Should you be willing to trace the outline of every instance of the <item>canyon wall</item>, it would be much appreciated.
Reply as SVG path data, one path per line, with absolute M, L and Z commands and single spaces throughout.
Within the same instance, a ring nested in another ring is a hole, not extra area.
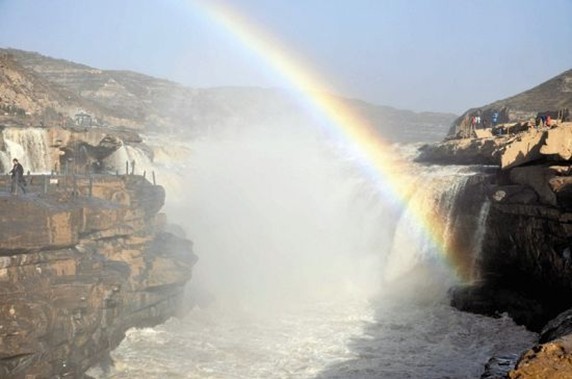
M 476 278 L 471 284 L 452 290 L 452 304 L 462 310 L 496 316 L 506 312 L 518 323 L 540 333 L 540 344 L 522 356 L 514 371 L 505 375 L 512 378 L 550 377 L 539 374 L 551 372 L 556 378 L 572 374 L 572 355 L 569 349 L 572 333 L 572 224 L 572 122 L 559 122 L 551 128 L 529 129 L 510 135 L 483 138 L 449 140 L 423 149 L 419 159 L 431 162 L 476 164 L 488 164 L 487 173 L 476 175 L 483 180 L 474 180 L 466 185 L 464 198 L 460 204 L 467 217 L 477 217 L 474 210 L 462 203 L 470 205 L 477 193 L 481 192 L 489 199 L 490 205 L 485 224 L 486 231 L 480 254 L 475 260 Z M 463 229 L 456 229 L 457 233 L 472 233 Z M 483 378 L 504 377 L 485 374 Z
M 133 175 L 113 176 L 107 175 L 76 183 L 73 191 L 55 190 L 18 196 L 0 191 L 0 378 L 81 377 L 89 367 L 107 359 L 108 353 L 120 343 L 127 328 L 155 325 L 176 314 L 180 308 L 186 282 L 191 278 L 191 269 L 197 258 L 192 252 L 191 242 L 165 231 L 165 216 L 159 213 L 166 197 L 162 187 L 153 185 L 142 177 Z

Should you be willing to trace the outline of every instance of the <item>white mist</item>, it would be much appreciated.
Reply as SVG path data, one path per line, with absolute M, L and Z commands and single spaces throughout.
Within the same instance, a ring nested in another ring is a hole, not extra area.
M 479 376 L 488 358 L 493 354 L 520 351 L 535 337 L 506 318 L 494 319 L 458 312 L 447 304 L 446 285 L 454 280 L 450 271 L 444 270 L 439 256 L 429 248 L 413 216 L 395 210 L 393 200 L 383 198 L 376 183 L 362 173 L 343 149 L 312 135 L 259 132 L 223 137 L 207 137 L 176 148 L 176 163 L 164 156 L 158 163 L 162 169 L 158 183 L 168 183 L 166 211 L 170 220 L 184 227 L 199 258 L 190 287 L 192 296 L 208 299 L 181 320 L 172 320 L 158 327 L 129 331 L 126 339 L 112 354 L 116 364 L 110 375 L 95 369 L 88 373 L 95 377 L 132 378 L 421 378 L 473 378 Z M 413 196 L 426 196 L 429 205 L 442 186 L 457 183 L 454 172 L 436 172 L 441 178 L 432 185 L 430 169 L 422 168 L 418 173 L 424 183 Z M 189 151 L 188 159 L 183 158 L 182 151 Z
M 378 288 L 381 258 L 390 241 L 382 241 L 384 217 L 383 208 L 369 209 L 371 202 L 358 191 L 357 183 L 362 180 L 353 168 L 336 156 L 337 151 L 309 136 L 292 138 L 261 133 L 255 137 L 243 136 L 239 138 L 200 141 L 193 143 L 189 170 L 186 174 L 184 194 L 167 208 L 169 216 L 188 231 L 200 260 L 196 267 L 193 283 L 210 292 L 217 299 L 256 302 L 259 306 L 305 299 L 321 299 L 370 294 Z M 372 221 L 379 224 L 371 228 Z

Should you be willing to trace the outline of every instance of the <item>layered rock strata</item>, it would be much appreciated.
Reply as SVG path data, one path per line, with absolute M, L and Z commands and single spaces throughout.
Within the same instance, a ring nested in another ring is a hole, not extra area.
M 517 362 L 505 357 L 496 357 L 490 362 L 489 369 L 483 378 L 511 378 L 566 377 L 572 371 L 571 322 L 572 317 L 555 316 L 572 308 L 572 208 L 572 124 L 564 123 L 555 128 L 537 131 L 533 129 L 510 136 L 491 137 L 483 139 L 452 140 L 425 149 L 420 158 L 434 161 L 475 164 L 489 163 L 498 167 L 480 188 L 490 200 L 491 204 L 486 221 L 486 231 L 480 254 L 475 260 L 478 274 L 473 285 L 455 289 L 452 293 L 452 304 L 462 310 L 491 315 L 499 315 L 506 312 L 518 323 L 542 333 L 539 344 L 523 355 Z M 505 373 L 494 374 L 495 359 L 503 362 Z M 471 183 L 464 191 L 470 191 Z
M 182 300 L 184 286 L 191 276 L 191 269 L 197 258 L 192 252 L 191 242 L 163 231 L 165 216 L 158 213 L 164 202 L 165 194 L 162 187 L 152 185 L 140 176 L 99 176 L 76 184 L 73 191 L 55 191 L 22 195 L 0 194 L 0 378 L 15 378 L 81 377 L 89 367 L 107 358 L 110 351 L 120 343 L 127 328 L 155 325 L 176 314 Z
M 567 161 L 572 155 L 572 122 L 564 122 L 551 129 L 545 128 L 539 129 L 527 127 L 525 131 L 518 133 L 480 138 L 450 139 L 440 143 L 422 146 L 418 161 L 448 164 L 474 164 L 499 165 L 503 170 L 541 160 L 562 160 Z

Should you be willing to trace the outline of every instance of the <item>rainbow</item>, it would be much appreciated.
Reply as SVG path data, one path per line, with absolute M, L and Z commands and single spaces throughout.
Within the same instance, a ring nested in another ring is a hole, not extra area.
M 213 0 L 189 0 L 187 4 L 194 10 L 205 14 L 207 18 L 217 24 L 244 47 L 257 55 L 262 62 L 285 80 L 292 89 L 300 94 L 309 109 L 321 115 L 336 134 L 349 143 L 353 153 L 360 158 L 362 166 L 379 186 L 380 191 L 402 207 L 413 214 L 422 225 L 428 238 L 435 246 L 452 271 L 462 281 L 470 281 L 470 274 L 466 260 L 468 255 L 448 245 L 445 235 L 445 223 L 441 216 L 434 212 L 422 211 L 421 205 L 411 202 L 412 180 L 404 175 L 408 162 L 397 160 L 390 143 L 384 140 L 368 121 L 361 117 L 339 98 L 328 94 L 327 81 L 314 71 L 299 57 L 265 30 L 256 27 L 254 23 L 225 2 Z

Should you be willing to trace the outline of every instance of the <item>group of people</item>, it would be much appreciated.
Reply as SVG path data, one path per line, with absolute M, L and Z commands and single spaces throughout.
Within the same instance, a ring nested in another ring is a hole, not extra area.
M 24 175 L 24 171 L 23 166 L 19 163 L 18 159 L 14 158 L 12 162 L 13 162 L 13 168 L 9 173 L 11 176 L 11 193 L 17 194 L 19 189 L 24 195 L 26 192 L 26 186 L 27 184 Z
M 535 121 L 535 126 L 537 130 L 540 127 L 544 128 L 545 127 L 549 127 L 549 129 L 552 125 L 552 119 L 550 115 L 542 115 L 538 117 L 537 117 Z
M 471 130 L 474 130 L 478 128 L 494 127 L 497 125 L 499 118 L 499 111 L 495 111 L 490 114 L 486 115 L 484 121 L 480 113 L 473 114 L 470 118 L 470 122 Z
M 479 125 L 481 124 L 481 116 L 479 115 L 473 115 L 471 118 L 471 126 L 473 130 Z

